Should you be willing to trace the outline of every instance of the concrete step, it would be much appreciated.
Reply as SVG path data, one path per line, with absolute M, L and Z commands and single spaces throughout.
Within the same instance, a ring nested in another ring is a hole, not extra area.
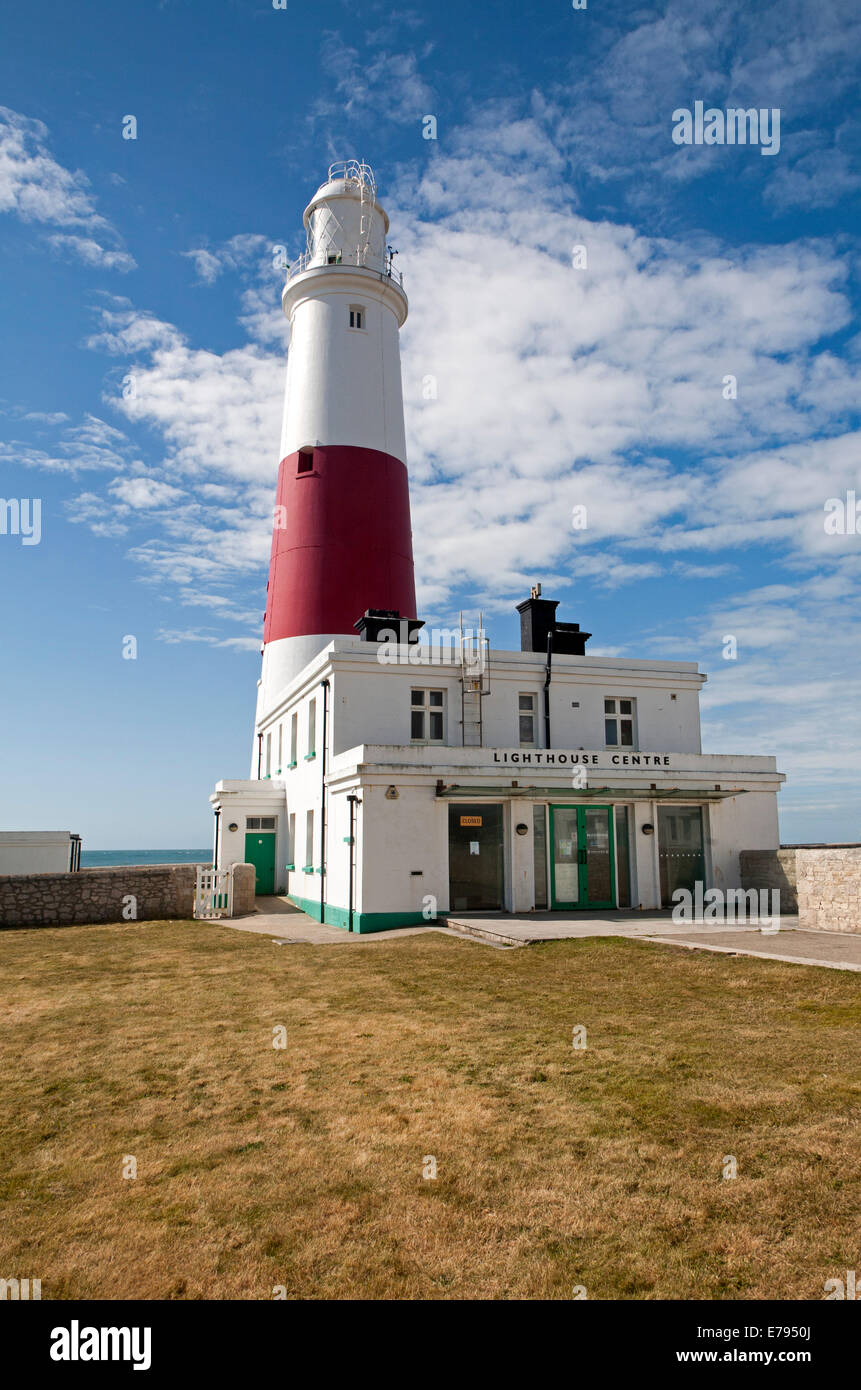
M 529 942 L 513 940 L 509 937 L 489 927 L 478 927 L 471 922 L 467 923 L 449 916 L 438 918 L 452 932 L 466 938 L 477 939 L 504 949 L 516 949 L 529 944 Z

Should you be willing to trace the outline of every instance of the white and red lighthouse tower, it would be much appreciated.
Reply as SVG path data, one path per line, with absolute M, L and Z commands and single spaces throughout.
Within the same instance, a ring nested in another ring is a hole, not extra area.
M 291 267 L 281 300 L 291 328 L 275 517 L 265 617 L 263 659 L 257 714 L 257 726 L 287 685 L 334 636 L 356 636 L 355 623 L 367 609 L 397 610 L 402 618 L 416 617 L 399 341 L 399 330 L 409 312 L 406 295 L 387 248 L 388 216 L 377 199 L 373 172 L 362 162 L 334 166 L 304 212 L 307 252 Z

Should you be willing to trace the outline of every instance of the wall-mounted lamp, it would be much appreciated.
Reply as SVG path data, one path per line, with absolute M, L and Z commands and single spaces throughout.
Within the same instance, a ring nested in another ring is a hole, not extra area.
M 516 829 L 516 833 L 522 836 L 528 833 L 528 825 L 522 822 L 517 824 Z
M 646 835 L 650 835 L 654 834 L 654 825 L 650 823 L 647 823 L 642 826 L 642 832 Z

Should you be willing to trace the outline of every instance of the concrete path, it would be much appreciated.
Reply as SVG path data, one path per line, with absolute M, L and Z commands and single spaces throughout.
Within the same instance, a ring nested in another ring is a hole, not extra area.
M 675 923 L 669 910 L 642 912 L 609 911 L 584 914 L 544 912 L 515 916 L 506 913 L 450 914 L 425 927 L 407 927 L 369 934 L 349 933 L 341 928 L 320 924 L 282 897 L 257 898 L 257 911 L 249 916 L 220 923 L 236 930 L 269 936 L 278 944 L 325 944 L 340 945 L 381 944 L 397 938 L 433 930 L 499 949 L 512 949 L 538 942 L 613 936 L 631 937 L 668 945 L 861 972 L 861 935 L 799 930 L 796 916 L 783 915 L 777 932 L 757 918 L 731 924 L 700 921 Z
M 768 959 L 779 959 L 790 963 L 811 965 L 848 971 L 861 972 L 861 935 L 786 928 L 773 935 L 760 935 L 743 930 L 679 933 L 672 936 L 649 936 L 649 940 L 696 949 Z
M 591 914 L 539 913 L 515 917 L 508 914 L 448 915 L 447 921 L 454 930 L 483 940 L 498 942 L 504 940 L 519 944 L 591 937 L 623 936 L 697 949 L 855 971 L 861 971 L 861 935 L 798 929 L 798 916 L 784 915 L 773 923 L 754 917 L 742 922 L 673 922 L 671 910 L 632 912 L 602 912 Z
M 256 901 L 257 909 L 251 916 L 233 919 L 221 919 L 220 924 L 242 931 L 270 936 L 281 940 L 286 944 L 323 944 L 352 945 L 402 937 L 418 932 L 445 930 L 444 926 L 431 924 L 426 927 L 412 927 L 398 928 L 379 933 L 362 934 L 350 933 L 346 929 L 319 923 L 296 907 L 284 897 L 258 897 Z

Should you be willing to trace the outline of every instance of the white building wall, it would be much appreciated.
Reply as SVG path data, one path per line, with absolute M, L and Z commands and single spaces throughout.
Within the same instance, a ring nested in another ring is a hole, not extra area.
M 440 913 L 448 909 L 448 838 L 447 805 L 437 800 L 432 782 L 422 786 L 398 784 L 398 800 L 386 800 L 386 784 L 377 783 L 363 787 L 359 847 L 363 866 L 362 913 L 422 913 L 425 897 L 435 898 Z
M 741 887 L 739 855 L 742 850 L 770 850 L 779 848 L 779 836 L 777 798 L 773 793 L 752 791 L 742 795 L 711 804 L 709 808 L 709 840 L 712 870 L 712 886 L 725 890 Z
M 600 749 L 604 747 L 604 697 L 633 697 L 637 702 L 638 748 L 642 751 L 700 753 L 699 689 L 705 680 L 692 663 L 621 662 L 595 658 L 558 658 L 551 688 L 551 739 L 555 749 Z M 449 664 L 380 664 L 375 645 L 337 637 L 329 654 L 321 654 L 314 668 L 321 673 L 331 657 L 336 667 L 338 688 L 333 748 L 336 753 L 361 744 L 410 743 L 410 692 L 413 687 L 446 691 L 446 746 L 461 746 L 461 695 L 460 668 Z M 491 691 L 483 700 L 484 747 L 519 747 L 518 695 L 532 691 L 536 697 L 536 725 L 539 747 L 544 745 L 543 694 L 543 660 L 529 653 L 491 653 L 490 666 Z M 294 705 L 307 682 L 298 680 L 273 703 L 268 721 L 281 717 L 282 704 Z
M 534 874 L 533 804 L 520 801 L 511 803 L 507 831 L 511 848 L 510 861 L 511 872 L 508 899 L 514 912 L 524 912 L 533 910 L 535 905 Z M 528 827 L 525 835 L 518 835 L 515 828 L 519 824 L 524 824 Z
M 0 873 L 5 875 L 55 873 L 68 872 L 70 863 L 71 832 L 0 832 Z

